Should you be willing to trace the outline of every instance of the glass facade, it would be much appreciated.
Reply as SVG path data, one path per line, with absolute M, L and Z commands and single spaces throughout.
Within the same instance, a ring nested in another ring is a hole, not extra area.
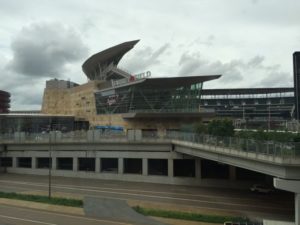
M 202 84 L 204 83 L 198 83 L 179 87 L 168 87 L 167 83 L 165 87 L 161 86 L 150 86 L 130 85 L 95 93 L 97 114 L 112 114 L 121 113 L 144 112 L 191 112 L 195 112 L 199 111 L 199 101 L 201 96 Z
M 47 132 L 51 130 L 68 131 L 78 128 L 75 121 L 74 122 L 74 117 L 58 116 L 46 116 L 32 115 L 28 116 L 22 115 L 0 115 L 0 133 L 4 133 L 25 132 L 36 133 L 43 132 Z

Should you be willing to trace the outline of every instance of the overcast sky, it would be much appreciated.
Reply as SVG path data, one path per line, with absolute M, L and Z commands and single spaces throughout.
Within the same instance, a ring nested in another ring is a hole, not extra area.
M 300 0 L 150 0 L 90 0 L 86 1 L 72 0 L 23 0 L 0 0 L 0 89 L 12 92 L 12 110 L 21 110 L 40 109 L 45 81 L 52 78 L 67 79 L 79 83 L 84 83 L 88 80 L 81 69 L 81 65 L 90 55 L 122 42 L 138 39 L 142 40 L 121 60 L 120 67 L 134 73 L 150 70 L 153 76 L 173 76 L 223 74 L 221 79 L 204 84 L 205 88 L 275 87 L 286 86 L 292 86 L 292 53 L 300 49 Z

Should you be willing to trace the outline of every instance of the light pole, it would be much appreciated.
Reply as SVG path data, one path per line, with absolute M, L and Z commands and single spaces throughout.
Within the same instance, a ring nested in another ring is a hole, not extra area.
M 49 137 L 49 160 L 48 169 L 49 167 L 48 174 L 48 198 L 51 199 L 51 193 L 52 189 L 51 191 L 52 173 L 52 118 L 50 118 Z
M 51 199 L 51 174 L 52 170 L 51 172 L 52 168 L 52 158 L 51 149 L 52 151 L 51 146 L 51 132 L 50 130 L 49 137 L 49 164 L 48 168 L 49 166 L 48 181 L 49 186 L 48 189 L 48 198 Z
M 244 129 L 247 129 L 246 122 L 245 108 L 246 103 L 244 101 L 242 102 L 243 110 L 243 119 L 244 125 Z
M 271 116 L 270 107 L 271 103 L 272 102 L 268 101 L 268 107 L 269 105 L 268 110 L 268 131 L 270 131 L 270 124 Z

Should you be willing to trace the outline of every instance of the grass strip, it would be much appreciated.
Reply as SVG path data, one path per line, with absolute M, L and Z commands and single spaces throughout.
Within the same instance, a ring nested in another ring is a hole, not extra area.
M 223 223 L 227 221 L 249 222 L 249 219 L 240 217 L 225 216 L 211 215 L 206 215 L 195 213 L 183 212 L 175 211 L 171 211 L 156 209 L 145 208 L 138 206 L 134 206 L 133 209 L 137 212 L 143 215 L 147 216 L 151 216 L 167 218 L 178 219 L 184 220 L 195 221 L 213 223 Z
M 48 196 L 32 195 L 15 193 L 0 192 L 0 198 L 14 199 L 19 200 L 29 201 L 41 203 L 45 203 L 55 205 L 69 206 L 76 207 L 83 207 L 83 202 L 82 200 L 72 199 L 65 198 L 55 197 L 48 198 Z

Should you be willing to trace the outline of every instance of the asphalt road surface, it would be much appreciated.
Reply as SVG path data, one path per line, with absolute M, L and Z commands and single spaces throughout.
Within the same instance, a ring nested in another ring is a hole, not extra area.
M 286 219 L 293 219 L 294 215 L 294 197 L 292 193 L 283 192 L 279 192 L 266 195 L 252 193 L 248 190 L 241 190 L 218 188 L 196 187 L 187 186 L 169 185 L 129 182 L 87 179 L 52 177 L 52 192 L 62 195 L 80 197 L 89 196 L 102 197 L 126 200 L 134 200 L 151 203 L 166 205 L 171 205 L 175 207 L 191 207 L 196 210 L 212 210 L 228 212 L 233 212 L 253 218 Z M 11 174 L 0 174 L 0 191 L 30 193 L 39 192 L 48 193 L 48 176 L 21 175 Z M 0 214 L 3 211 L 1 207 Z
M 128 223 L 114 222 L 113 221 L 97 219 L 84 217 L 50 212 L 30 209 L 11 206 L 0 205 L 0 225 L 84 225 L 129 225 Z

